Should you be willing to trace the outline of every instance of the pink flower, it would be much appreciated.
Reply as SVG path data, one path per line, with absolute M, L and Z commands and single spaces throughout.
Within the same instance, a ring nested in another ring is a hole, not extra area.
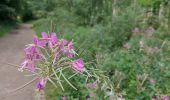
M 59 52 L 55 52 L 57 53 L 54 53 L 54 59 L 57 59 L 55 60 L 59 59 L 60 55 Z
M 68 43 L 68 49 L 70 50 L 74 50 L 74 45 L 72 41 Z
M 169 97 L 167 95 L 163 95 L 165 96 L 162 96 L 162 100 L 169 100 Z
M 49 36 L 46 32 L 42 32 L 41 34 L 42 36 L 41 40 L 44 40 L 47 44 L 48 42 L 49 47 L 52 48 L 56 46 L 54 45 L 56 45 L 58 41 L 58 37 L 57 37 L 56 33 L 52 32 L 52 34 L 51 32 Z
M 62 100 L 67 100 L 67 98 L 68 97 L 64 96 L 63 95 Z
M 44 39 L 48 40 L 49 38 L 48 34 L 46 32 L 42 32 L 41 35 L 42 35 L 42 39 Z
M 75 56 L 74 49 L 74 45 L 72 41 L 70 42 L 68 42 L 68 41 L 64 39 L 64 40 L 61 41 L 60 47 L 61 51 L 65 54 L 70 58 L 73 58 Z
M 124 43 L 126 44 L 123 44 L 123 47 L 127 49 L 130 49 L 131 47 L 132 46 L 128 43 Z
M 38 50 L 36 46 L 31 46 L 24 49 L 24 50 L 26 57 L 26 59 L 35 60 L 41 59 L 41 57 Z
M 96 89 L 97 87 L 97 82 L 96 81 L 92 83 L 87 83 L 87 87 L 91 89 Z
M 157 84 L 156 83 L 156 81 L 154 79 L 150 79 L 149 82 L 153 85 Z
M 82 59 L 78 59 L 72 62 L 73 69 L 75 69 L 77 71 L 83 72 L 84 70 L 84 61 Z
M 95 93 L 91 92 L 93 93 L 90 93 L 90 97 L 96 97 Z
M 18 70 L 23 71 L 24 68 L 30 69 L 29 70 L 34 72 L 35 71 L 35 67 L 36 61 L 42 59 L 42 56 L 41 56 L 37 47 L 38 46 L 32 45 L 34 46 L 30 46 L 24 49 L 25 55 L 25 59 L 21 65 L 21 68 Z
M 38 78 L 37 79 L 37 89 L 42 90 L 44 89 L 47 81 L 47 78 L 40 77 Z
M 35 64 L 35 62 L 30 60 L 29 59 L 26 65 L 26 69 L 27 67 L 30 71 L 34 72 L 36 67 Z
M 20 68 L 18 70 L 22 72 L 23 72 L 23 69 L 27 66 L 28 62 L 28 60 L 24 60 L 26 61 L 22 61 L 24 62 L 22 63 Z
M 21 66 L 18 70 L 22 72 L 24 70 L 22 69 L 26 69 L 25 68 L 30 70 L 30 71 L 34 72 L 36 67 L 35 66 L 35 62 L 28 59 L 24 60 L 22 64 L 21 65 Z
M 47 42 L 45 41 L 47 40 L 42 40 L 40 39 L 36 36 L 33 37 L 34 45 L 40 47 L 45 47 Z
M 74 45 L 72 41 L 68 43 L 68 57 L 71 58 L 75 56 L 75 53 L 73 52 L 75 48 L 74 49 Z
M 56 45 L 58 41 L 58 37 L 57 37 L 56 33 L 53 32 L 49 35 L 51 35 L 51 41 L 50 39 L 49 44 L 50 48 L 52 48 Z
M 66 47 L 68 43 L 68 41 L 64 39 L 62 40 L 61 41 L 60 48 L 61 50 L 64 54 L 67 53 L 67 48 Z
M 141 30 L 137 27 L 136 27 L 131 31 L 134 33 L 139 33 L 140 31 Z
M 155 29 L 151 26 L 145 31 L 148 33 L 154 33 L 155 31 Z
M 35 35 L 33 37 L 33 41 L 35 45 L 37 45 L 39 41 L 38 37 Z
M 29 70 L 34 72 L 35 70 L 35 63 L 36 61 L 41 59 L 42 58 L 41 55 L 40 55 L 38 50 L 36 46 L 33 45 L 33 46 L 28 47 L 24 49 L 25 55 L 25 59 L 21 65 L 21 68 L 18 69 L 21 71 L 23 71 L 24 68 L 30 69 Z

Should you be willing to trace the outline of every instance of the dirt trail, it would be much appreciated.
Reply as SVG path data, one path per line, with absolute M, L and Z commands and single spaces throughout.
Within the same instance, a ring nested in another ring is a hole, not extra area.
M 8 93 L 8 92 L 19 87 L 19 86 L 24 85 L 24 84 L 32 79 L 32 77 L 25 77 L 24 75 L 29 73 L 25 72 L 22 73 L 17 70 L 17 68 L 11 66 L 3 63 L 1 62 L 7 62 L 15 64 L 20 65 L 23 59 L 23 51 L 22 51 L 26 44 L 31 43 L 32 39 L 32 37 L 35 32 L 31 29 L 32 25 L 28 24 L 21 24 L 19 27 L 9 34 L 1 38 L 0 39 L 0 100 L 34 100 L 35 98 L 34 83 L 33 83 L 26 87 L 21 90 L 17 91 L 18 92 Z

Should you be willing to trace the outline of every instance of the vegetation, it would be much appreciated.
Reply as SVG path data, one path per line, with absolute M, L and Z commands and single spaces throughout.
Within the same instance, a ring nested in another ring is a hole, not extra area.
M 9 23 L 11 24 L 7 23 L 4 23 L 0 24 L 0 37 L 4 35 L 4 34 L 10 32 L 13 28 L 14 30 L 14 28 L 16 24 L 14 23 Z
M 156 98 L 158 100 L 165 95 L 170 97 L 170 89 L 169 85 L 170 81 L 170 74 L 169 55 L 170 51 L 169 44 L 170 46 L 169 35 L 169 14 L 170 16 L 169 8 L 170 2 L 167 0 L 138 0 L 129 0 L 128 2 L 125 0 L 88 0 L 90 1 L 82 0 L 74 0 L 70 1 L 60 0 L 54 0 L 53 2 L 54 8 L 47 12 L 46 16 L 34 22 L 35 29 L 39 34 L 42 30 L 45 31 L 51 31 L 50 27 L 48 27 L 52 22 L 54 26 L 53 31 L 58 32 L 58 36 L 63 36 L 69 39 L 73 39 L 76 43 L 76 47 L 84 47 L 78 51 L 83 52 L 82 55 L 86 61 L 94 61 L 97 68 L 101 69 L 106 72 L 105 75 L 108 75 L 112 81 L 111 83 L 114 87 L 114 96 L 118 95 L 123 98 L 127 100 L 148 100 L 152 98 Z M 89 96 L 91 92 L 95 93 L 96 97 L 100 97 L 102 95 L 96 91 L 99 90 L 90 90 L 82 88 L 78 91 L 71 90 L 68 94 L 52 88 L 51 84 L 48 84 L 46 90 L 47 100 L 55 99 L 63 96 L 67 96 L 69 98 L 79 98 Z
M 10 31 L 17 25 L 17 23 L 28 21 L 34 19 L 35 19 L 35 18 L 32 12 L 28 6 L 29 2 L 25 0 L 1 0 L 0 3 L 0 36 L 2 36 L 6 33 Z
M 33 22 L 35 30 L 39 36 L 42 31 L 49 32 L 56 32 L 58 37 L 63 37 L 69 40 L 73 40 L 76 48 L 80 48 L 77 51 L 84 60 L 86 62 L 92 62 L 91 66 L 97 69 L 102 70 L 104 75 L 108 76 L 110 80 L 109 83 L 113 86 L 113 90 L 106 90 L 105 93 L 112 91 L 111 95 L 105 96 L 100 88 L 94 89 L 90 89 L 81 85 L 86 83 L 79 77 L 75 77 L 71 80 L 77 84 L 78 89 L 77 91 L 69 87 L 63 86 L 69 91 L 61 91 L 61 88 L 56 89 L 48 82 L 45 91 L 47 100 L 61 99 L 61 98 L 66 96 L 70 100 L 83 100 L 89 98 L 96 100 L 101 100 L 105 99 L 116 100 L 115 98 L 122 100 L 149 100 L 153 99 L 158 100 L 169 100 L 164 98 L 170 96 L 170 48 L 170 0 L 42 0 L 41 2 L 38 0 L 27 0 L 27 2 L 23 3 L 25 9 L 22 9 L 22 13 L 20 13 L 21 19 L 25 21 L 32 19 L 37 19 Z M 90 64 L 85 67 L 90 68 Z M 14 19 L 13 15 L 10 19 Z M 1 20 L 4 17 L 0 17 Z

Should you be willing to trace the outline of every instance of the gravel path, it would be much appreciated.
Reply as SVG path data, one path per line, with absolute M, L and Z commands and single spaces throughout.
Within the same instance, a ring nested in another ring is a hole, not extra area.
M 32 39 L 32 37 L 35 32 L 31 29 L 32 25 L 28 24 L 21 24 L 19 27 L 9 34 L 5 35 L 4 37 L 0 38 L 0 100 L 32 100 L 36 99 L 34 98 L 35 96 L 34 83 L 33 83 L 26 87 L 18 91 L 10 93 L 12 92 L 9 92 L 17 88 L 22 85 L 23 85 L 33 79 L 31 78 L 33 77 L 27 77 L 23 75 L 29 74 L 28 72 L 24 72 L 22 73 L 17 70 L 18 69 L 14 67 L 3 63 L 1 62 L 6 62 L 18 65 L 22 62 L 23 58 L 23 51 L 22 51 L 26 44 L 31 43 Z

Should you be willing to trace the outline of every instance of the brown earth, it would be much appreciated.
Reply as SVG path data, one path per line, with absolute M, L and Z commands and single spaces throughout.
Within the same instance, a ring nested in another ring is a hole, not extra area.
M 10 92 L 17 88 L 23 85 L 33 79 L 33 77 L 31 76 L 23 76 L 29 74 L 28 72 L 19 72 L 17 68 L 13 66 L 6 64 L 3 62 L 11 63 L 19 66 L 23 59 L 23 48 L 24 48 L 26 44 L 31 43 L 32 39 L 32 37 L 35 32 L 31 29 L 32 25 L 28 24 L 21 24 L 20 26 L 8 34 L 3 37 L 0 38 L 0 100 L 34 100 L 35 98 L 35 87 L 34 83 L 32 83 L 24 88 L 23 88 L 20 90 L 14 92 Z

